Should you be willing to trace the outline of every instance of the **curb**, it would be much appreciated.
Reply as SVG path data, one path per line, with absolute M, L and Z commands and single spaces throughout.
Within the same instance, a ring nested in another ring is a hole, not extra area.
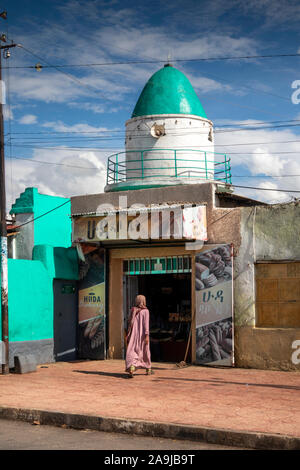
M 106 432 L 115 432 L 163 438 L 202 441 L 212 444 L 214 444 L 253 449 L 284 450 L 300 450 L 300 438 L 286 435 L 272 434 L 253 432 L 235 431 L 228 429 L 218 429 L 188 425 L 172 424 L 161 422 L 155 422 L 127 419 L 74 414 L 59 412 L 30 409 L 12 408 L 8 408 L 0 407 L 0 419 L 20 420 L 31 423 L 35 422 L 41 425 L 64 426 L 76 429 L 87 429 Z

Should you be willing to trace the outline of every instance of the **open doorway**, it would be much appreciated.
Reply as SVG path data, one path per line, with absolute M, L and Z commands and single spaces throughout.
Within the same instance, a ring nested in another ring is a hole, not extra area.
M 153 362 L 179 362 L 184 360 L 186 350 L 188 343 L 189 332 L 191 327 L 191 273 L 173 273 L 171 274 L 150 274 L 133 276 L 127 275 L 124 280 L 124 301 L 125 329 L 126 327 L 126 320 L 131 307 L 137 294 L 145 295 L 150 314 L 150 340 L 151 358 Z M 187 361 L 191 360 L 190 347 L 187 356 Z

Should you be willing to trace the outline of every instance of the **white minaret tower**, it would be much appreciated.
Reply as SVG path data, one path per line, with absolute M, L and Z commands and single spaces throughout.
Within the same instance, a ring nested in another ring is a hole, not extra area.
M 106 191 L 132 189 L 180 184 L 196 183 L 219 180 L 230 182 L 230 168 L 225 156 L 219 156 L 215 160 L 214 146 L 213 123 L 207 119 L 205 112 L 190 82 L 184 74 L 167 63 L 163 68 L 157 71 L 146 84 L 138 100 L 131 117 L 126 123 L 126 152 L 111 156 L 108 161 L 108 177 Z

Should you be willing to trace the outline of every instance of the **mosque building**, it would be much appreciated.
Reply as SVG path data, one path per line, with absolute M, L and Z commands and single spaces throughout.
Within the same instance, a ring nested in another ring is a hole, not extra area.
M 73 231 L 71 236 L 80 256 L 80 276 L 78 297 L 79 357 L 100 359 L 111 358 L 124 359 L 126 350 L 125 336 L 129 311 L 137 294 L 145 294 L 150 314 L 150 339 L 152 360 L 221 366 L 298 368 L 291 359 L 293 352 L 292 346 L 300 336 L 300 297 L 297 287 L 300 280 L 299 203 L 272 206 L 235 194 L 231 182 L 231 164 L 229 156 L 215 152 L 213 123 L 207 116 L 190 82 L 184 73 L 167 63 L 148 80 L 126 125 L 125 151 L 108 157 L 106 186 L 102 194 L 71 197 Z M 299 215 L 289 232 L 288 242 L 285 229 L 288 218 L 295 217 Z M 273 341 L 280 341 L 283 348 L 275 350 Z

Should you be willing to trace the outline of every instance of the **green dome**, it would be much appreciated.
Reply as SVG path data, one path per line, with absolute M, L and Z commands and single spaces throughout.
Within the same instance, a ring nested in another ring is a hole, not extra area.
M 184 74 L 175 68 L 169 65 L 165 65 L 164 67 L 153 74 L 146 84 L 138 100 L 131 117 L 150 115 L 171 114 L 189 114 L 207 118 L 201 103 L 194 90 L 190 82 Z

